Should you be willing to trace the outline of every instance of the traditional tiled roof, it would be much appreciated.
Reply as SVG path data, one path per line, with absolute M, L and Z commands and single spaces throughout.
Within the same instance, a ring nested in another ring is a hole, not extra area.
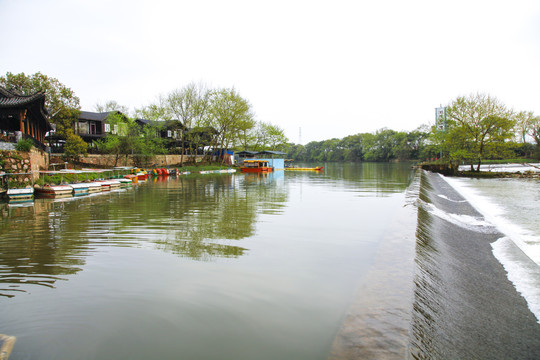
M 14 108 L 28 105 L 36 101 L 43 101 L 43 105 L 45 100 L 45 92 L 38 92 L 32 95 L 25 96 L 17 94 L 4 88 L 0 87 L 0 108 Z

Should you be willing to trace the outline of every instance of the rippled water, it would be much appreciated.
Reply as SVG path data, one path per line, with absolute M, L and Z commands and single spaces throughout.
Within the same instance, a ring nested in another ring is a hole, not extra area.
M 0 204 L 0 333 L 18 337 L 11 359 L 179 359 L 323 359 L 340 356 L 340 339 L 345 339 L 344 323 L 355 329 L 355 318 L 369 322 L 379 314 L 388 318 L 382 324 L 371 323 L 372 339 L 394 327 L 395 338 L 383 347 L 399 352 L 406 348 L 407 326 L 390 326 L 397 320 L 406 322 L 407 314 L 398 314 L 391 318 L 384 306 L 377 311 L 374 304 L 390 292 L 375 285 L 393 281 L 391 256 L 397 260 L 399 249 L 414 249 L 414 239 L 404 237 L 401 224 L 414 230 L 416 215 L 403 212 L 407 203 L 407 190 L 415 176 L 409 165 L 362 164 L 358 165 L 327 165 L 324 172 L 276 172 L 272 174 L 196 175 L 147 183 L 125 190 L 63 200 L 35 200 L 33 204 L 20 205 Z M 393 309 L 402 309 L 410 286 L 396 281 L 394 291 L 404 290 L 405 298 L 387 305 Z

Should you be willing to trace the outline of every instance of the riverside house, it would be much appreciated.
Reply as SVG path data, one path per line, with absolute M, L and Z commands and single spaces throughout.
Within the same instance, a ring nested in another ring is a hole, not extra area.
M 15 143 L 20 140 L 29 138 L 33 140 L 35 145 L 41 149 L 45 149 L 45 135 L 52 129 L 51 125 L 47 119 L 48 113 L 45 107 L 45 92 L 40 92 L 26 96 L 13 91 L 0 87 L 0 142 Z
M 91 145 L 96 140 L 105 138 L 108 133 L 113 134 L 121 134 L 127 131 L 127 124 L 110 124 L 108 121 L 109 116 L 113 114 L 118 114 L 122 118 L 126 119 L 125 115 L 118 111 L 104 112 L 97 112 L 81 111 L 78 120 L 74 124 L 74 133 L 80 136 L 83 140 Z

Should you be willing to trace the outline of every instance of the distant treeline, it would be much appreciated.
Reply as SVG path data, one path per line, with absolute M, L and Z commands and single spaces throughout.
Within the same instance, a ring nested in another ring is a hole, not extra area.
M 441 153 L 441 145 L 432 140 L 432 128 L 426 125 L 410 132 L 398 131 L 385 128 L 379 130 L 374 133 L 362 133 L 348 136 L 342 139 L 337 138 L 321 141 L 314 141 L 305 145 L 289 144 L 286 150 L 289 158 L 303 162 L 359 162 L 363 161 L 374 162 L 428 160 L 434 160 L 439 158 Z M 510 146 L 513 151 L 513 155 L 519 157 L 529 155 L 534 145 L 512 142 Z

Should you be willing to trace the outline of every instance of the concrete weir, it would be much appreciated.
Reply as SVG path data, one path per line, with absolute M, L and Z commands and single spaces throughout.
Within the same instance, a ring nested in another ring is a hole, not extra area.
M 494 256 L 491 244 L 504 236 L 475 209 L 469 202 L 438 174 L 425 172 L 422 177 L 418 214 L 415 289 L 411 330 L 411 356 L 416 359 L 540 359 L 540 327 L 524 299 L 509 280 L 503 266 Z

